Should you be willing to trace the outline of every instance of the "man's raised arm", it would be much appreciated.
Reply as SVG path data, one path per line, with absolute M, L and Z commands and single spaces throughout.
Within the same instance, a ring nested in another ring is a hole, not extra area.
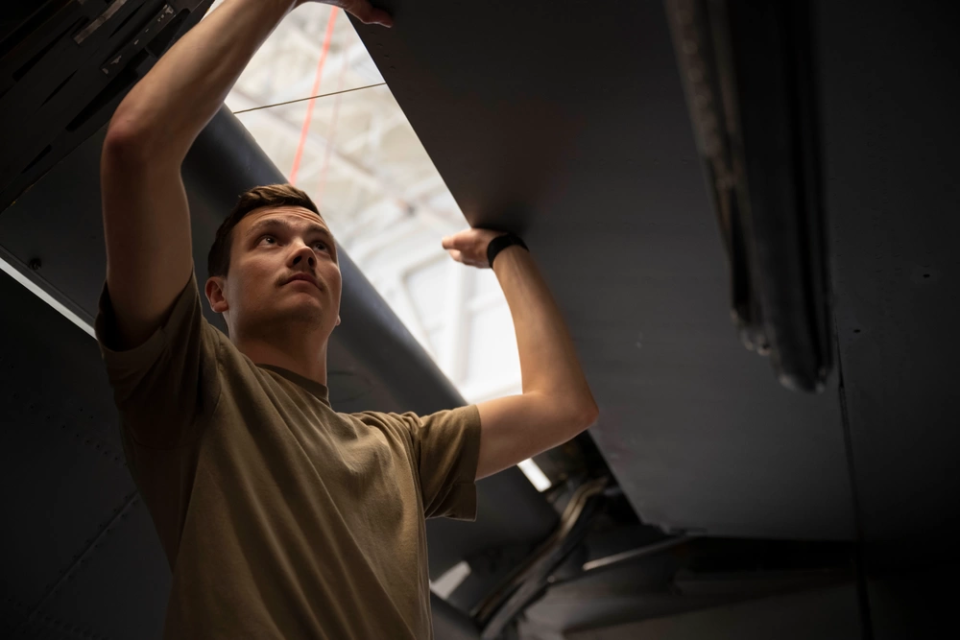
M 599 411 L 578 359 L 573 343 L 561 314 L 531 255 L 521 247 L 514 245 L 503 249 L 494 260 L 494 269 L 512 314 L 521 366 L 522 394 L 478 403 L 481 426 L 480 450 L 476 479 L 483 478 L 569 440 L 592 425 L 597 418 Z M 457 262 L 482 268 L 488 266 L 486 255 L 490 241 L 501 234 L 491 230 L 471 229 L 443 239 L 443 246 Z
M 304 0 L 227 0 L 176 43 L 124 99 L 111 119 L 101 157 L 101 184 L 107 256 L 107 282 L 122 344 L 110 345 L 117 349 L 130 349 L 143 343 L 163 322 L 177 296 L 189 280 L 193 266 L 189 210 L 180 172 L 181 165 L 195 138 L 215 114 L 247 63 L 282 18 Z M 330 0 L 364 21 L 390 25 L 390 17 L 381 10 L 373 9 L 366 0 Z

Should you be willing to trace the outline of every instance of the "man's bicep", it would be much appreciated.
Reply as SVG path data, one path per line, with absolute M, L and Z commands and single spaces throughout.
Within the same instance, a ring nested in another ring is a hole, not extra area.
M 176 297 L 188 280 L 193 267 L 189 209 L 180 171 L 180 161 L 160 156 L 152 157 L 144 143 L 112 126 L 105 141 L 101 161 L 101 186 L 107 259 L 107 279 L 116 315 L 118 348 L 130 348 L 140 345 L 162 324 Z
M 513 466 L 551 446 L 543 441 L 543 436 L 548 432 L 544 424 L 544 411 L 530 396 L 514 395 L 478 403 L 481 426 L 481 435 L 477 474 L 478 480 Z
M 531 392 L 527 394 L 508 396 L 477 404 L 481 425 L 480 451 L 477 472 L 478 480 L 513 466 L 522 461 L 565 442 L 589 426 L 592 420 L 584 417 L 582 412 L 572 407 L 565 406 L 560 398 L 554 398 Z

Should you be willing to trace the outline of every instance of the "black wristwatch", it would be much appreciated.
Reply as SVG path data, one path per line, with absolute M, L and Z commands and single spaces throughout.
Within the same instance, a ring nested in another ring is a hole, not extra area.
M 487 253 L 488 263 L 492 269 L 494 259 L 499 252 L 508 247 L 514 245 L 518 245 L 529 251 L 528 247 L 521 238 L 511 233 L 499 236 L 490 241 L 487 248 Z

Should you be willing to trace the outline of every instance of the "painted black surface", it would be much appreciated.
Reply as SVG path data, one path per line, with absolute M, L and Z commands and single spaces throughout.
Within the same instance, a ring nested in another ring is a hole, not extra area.
M 404 0 L 390 3 L 397 21 L 393 30 L 356 27 L 429 154 L 470 222 L 522 232 L 564 311 L 602 413 L 593 436 L 634 507 L 647 522 L 717 535 L 836 539 L 852 538 L 852 518 L 835 377 L 822 395 L 805 397 L 780 388 L 767 362 L 743 350 L 729 321 L 727 264 L 701 172 L 662 3 L 650 0 L 599 8 L 572 2 L 488 2 L 482 8 L 436 0 Z
M 960 230 L 957 150 L 960 146 L 960 89 L 954 79 L 960 64 L 960 47 L 955 36 L 959 15 L 953 4 L 930 1 L 908 5 L 891 1 L 873 3 L 866 12 L 844 3 L 818 2 L 818 53 L 822 86 L 826 200 L 831 221 L 836 321 L 861 526 L 866 545 L 865 564 L 870 580 L 870 604 L 876 638 L 925 637 L 949 616 L 943 605 L 960 593 L 951 575 L 955 573 L 960 522 L 960 477 L 955 470 L 960 447 L 960 406 L 955 381 L 960 349 L 960 260 L 955 246 Z
M 0 471 L 4 524 L 0 532 L 0 546 L 3 550 L 3 578 L 0 582 L 0 637 L 22 637 L 74 628 L 110 637 L 152 637 L 162 622 L 169 581 L 167 564 L 150 520 L 126 467 L 111 393 L 95 341 L 4 273 L 0 275 L 0 299 L 4 300 L 0 320 Z
M 0 122 L 17 124 L 3 128 L 3 143 L 0 147 L 0 210 L 6 207 L 69 153 L 103 126 L 136 80 L 146 74 L 166 48 L 199 21 L 214 0 L 119 0 L 115 1 L 45 0 L 3 7 L 7 21 L 0 30 Z

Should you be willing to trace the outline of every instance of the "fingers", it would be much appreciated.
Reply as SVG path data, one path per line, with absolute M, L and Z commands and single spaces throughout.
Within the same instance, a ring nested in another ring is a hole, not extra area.
M 465 265 L 480 268 L 490 267 L 486 260 L 486 250 L 489 240 L 486 236 L 492 232 L 475 229 L 469 229 L 450 236 L 443 237 L 441 242 L 443 249 L 447 250 L 452 259 Z
M 444 249 L 457 249 L 463 251 L 470 251 L 477 241 L 476 230 L 468 229 L 442 238 L 442 245 Z
M 370 23 L 379 24 L 388 28 L 392 27 L 394 23 L 393 17 L 387 12 L 381 9 L 373 9 L 370 16 Z
M 479 260 L 468 256 L 457 250 L 449 250 L 448 253 L 452 259 L 466 266 L 480 268 L 480 269 L 489 268 L 490 265 L 484 260 Z
M 346 9 L 364 24 L 379 24 L 386 27 L 393 27 L 393 18 L 389 13 L 382 9 L 376 8 L 366 1 L 360 1 L 354 3 Z

